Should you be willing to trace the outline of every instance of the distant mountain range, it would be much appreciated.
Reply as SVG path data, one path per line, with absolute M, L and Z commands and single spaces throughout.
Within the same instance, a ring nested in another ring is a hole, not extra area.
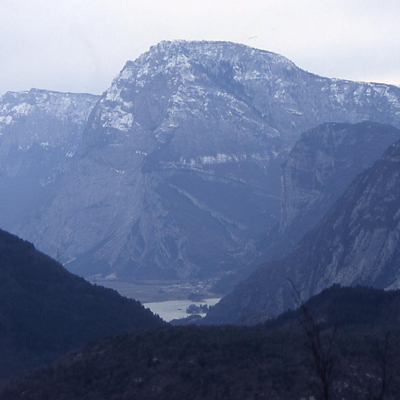
M 164 322 L 142 306 L 139 302 L 122 297 L 115 291 L 99 286 L 92 285 L 83 279 L 70 273 L 57 262 L 34 248 L 32 244 L 6 232 L 0 231 L 0 379 L 21 373 L 54 360 L 67 352 L 92 340 L 108 335 L 137 329 L 164 326 Z
M 134 61 L 127 63 L 110 87 L 101 97 L 37 91 L 7 94 L 0 99 L 0 129 L 3 201 L 0 207 L 0 224 L 34 243 L 40 249 L 53 256 L 57 254 L 70 270 L 85 276 L 99 274 L 125 279 L 134 277 L 147 279 L 220 277 L 244 268 L 257 260 L 263 253 L 260 241 L 280 220 L 280 166 L 300 134 L 322 123 L 373 121 L 400 127 L 400 88 L 383 84 L 354 82 L 320 77 L 302 70 L 285 58 L 276 54 L 228 42 L 177 42 L 160 42 Z
M 81 145 L 83 130 L 90 112 L 100 97 L 87 94 L 62 93 L 33 89 L 26 92 L 14 93 L 10 92 L 0 98 L 0 227 L 7 230 L 14 230 L 18 224 L 26 224 L 30 217 L 41 210 L 42 206 L 50 199 L 59 188 L 59 184 L 64 172 Z
M 245 281 L 241 283 L 217 305 L 211 309 L 206 318 L 213 323 L 237 322 L 247 314 L 261 311 L 270 316 L 276 315 L 294 306 L 293 287 L 288 283 L 289 278 L 302 298 L 306 299 L 335 283 L 350 286 L 358 284 L 388 289 L 397 289 L 400 285 L 400 233 L 399 229 L 400 207 L 400 140 L 388 147 L 382 157 L 370 168 L 358 175 L 347 189 L 315 227 L 302 238 L 287 257 L 262 266 Z

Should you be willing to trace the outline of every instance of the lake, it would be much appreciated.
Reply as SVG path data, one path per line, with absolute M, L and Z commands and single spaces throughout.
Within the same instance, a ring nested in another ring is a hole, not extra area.
M 191 315 L 186 313 L 186 309 L 192 304 L 201 305 L 207 304 L 209 306 L 213 306 L 219 302 L 220 298 L 214 298 L 212 299 L 207 299 L 201 302 L 194 302 L 190 300 L 178 300 L 158 302 L 144 303 L 143 305 L 148 308 L 154 313 L 159 315 L 163 319 L 168 322 L 173 319 L 177 319 L 184 318 Z

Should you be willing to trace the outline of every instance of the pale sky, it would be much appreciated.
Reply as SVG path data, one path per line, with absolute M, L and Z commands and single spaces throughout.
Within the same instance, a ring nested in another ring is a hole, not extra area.
M 100 94 L 109 87 L 112 80 L 122 68 L 127 60 L 133 60 L 161 40 L 223 40 L 241 43 L 280 54 L 288 58 L 301 68 L 319 75 L 353 80 L 382 82 L 400 85 L 400 0 L 394 0 L 162 0 L 0 0 L 0 96 L 7 91 L 28 90 L 32 87 L 51 90 Z

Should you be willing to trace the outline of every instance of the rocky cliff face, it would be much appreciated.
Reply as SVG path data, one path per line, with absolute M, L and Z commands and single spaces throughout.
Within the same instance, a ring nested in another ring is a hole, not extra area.
M 347 188 L 355 177 L 379 159 L 388 146 L 400 138 L 400 131 L 392 126 L 368 122 L 363 122 L 358 124 L 338 123 L 329 123 L 323 124 L 302 134 L 282 166 L 282 182 L 281 215 L 280 224 L 266 233 L 265 237 L 259 240 L 257 247 L 261 256 L 251 266 L 225 277 L 218 282 L 214 288 L 219 293 L 226 293 L 234 289 L 239 282 L 249 277 L 259 265 L 272 260 L 280 259 L 287 255 L 306 232 L 313 228 L 334 203 Z
M 289 239 L 293 245 L 309 230 L 313 227 L 347 188 L 355 177 L 379 159 L 388 146 L 400 138 L 400 131 L 394 127 L 368 122 L 356 124 L 324 124 L 303 134 L 297 142 L 282 167 L 282 195 L 281 202 L 280 241 Z
M 231 322 L 250 312 L 264 310 L 274 316 L 293 306 L 293 289 L 286 279 L 291 280 L 304 300 L 335 283 L 343 285 L 353 285 L 358 284 L 380 288 L 394 289 L 400 287 L 400 227 L 399 223 L 400 209 L 400 141 L 389 147 L 381 159 L 376 162 L 374 166 L 359 175 L 314 229 L 305 235 L 288 257 L 281 260 L 270 263 L 258 269 L 249 279 L 238 286 L 236 290 L 226 297 L 210 311 L 210 322 Z
M 288 60 L 275 54 L 227 42 L 162 42 L 133 62 L 128 62 L 93 110 L 83 133 L 81 154 L 73 159 L 54 198 L 46 205 L 46 210 L 27 224 L 20 226 L 17 232 L 35 243 L 44 251 L 54 255 L 58 249 L 64 262 L 73 270 L 85 275 L 94 273 L 113 274 L 119 277 L 172 277 L 217 276 L 247 264 L 258 256 L 255 244 L 258 237 L 278 222 L 280 203 L 280 166 L 287 151 L 302 132 L 323 122 L 355 122 L 370 120 L 400 125 L 400 89 L 390 85 L 358 83 L 321 78 L 301 70 Z
M 82 132 L 90 112 L 99 97 L 87 94 L 62 93 L 33 89 L 28 92 L 8 93 L 0 98 L 0 194 L 1 198 L 0 211 L 0 223 L 2 228 L 13 229 L 17 223 L 25 222 L 31 214 L 38 211 L 40 207 L 51 195 L 54 191 L 67 166 L 81 144 Z

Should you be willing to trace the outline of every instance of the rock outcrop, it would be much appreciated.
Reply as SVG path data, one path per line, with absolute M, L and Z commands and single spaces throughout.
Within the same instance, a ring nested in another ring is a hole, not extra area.
M 388 146 L 400 138 L 400 131 L 394 127 L 370 122 L 363 122 L 358 124 L 338 123 L 328 123 L 320 125 L 302 134 L 282 166 L 282 182 L 281 215 L 280 224 L 278 224 L 259 240 L 257 246 L 260 255 L 258 259 L 245 268 L 223 278 L 213 288 L 218 293 L 226 293 L 232 290 L 241 281 L 249 277 L 260 265 L 270 261 L 280 259 L 287 255 L 306 232 L 313 228 L 334 203 L 347 188 L 355 177 L 369 167 L 380 158 Z
M 289 251 L 305 233 L 316 225 L 323 216 L 346 189 L 357 175 L 373 165 L 382 155 L 389 145 L 400 139 L 400 131 L 394 127 L 370 122 L 355 124 L 324 124 L 304 133 L 296 143 L 289 156 L 282 167 L 282 186 L 281 213 L 279 235 L 280 249 L 284 244 Z
M 400 140 L 387 149 L 382 158 L 376 162 L 374 166 L 359 175 L 314 229 L 307 233 L 286 258 L 264 265 L 213 308 L 207 317 L 211 323 L 232 322 L 246 314 L 263 310 L 270 315 L 276 315 L 294 306 L 293 290 L 297 290 L 304 300 L 336 283 L 349 286 L 357 284 L 379 288 L 394 289 L 400 286 L 400 150 Z
M 28 224 L 20 225 L 16 232 L 34 242 L 42 250 L 52 255 L 58 252 L 68 268 L 85 276 L 99 273 L 120 277 L 179 278 L 220 276 L 247 265 L 260 255 L 256 245 L 258 238 L 278 222 L 280 210 L 280 165 L 300 133 L 324 122 L 357 122 L 368 120 L 400 125 L 400 89 L 394 86 L 327 79 L 305 72 L 283 57 L 276 54 L 226 42 L 178 42 L 161 42 L 135 61 L 127 64 L 93 109 L 82 136 L 82 145 L 60 182 L 58 190 Z

